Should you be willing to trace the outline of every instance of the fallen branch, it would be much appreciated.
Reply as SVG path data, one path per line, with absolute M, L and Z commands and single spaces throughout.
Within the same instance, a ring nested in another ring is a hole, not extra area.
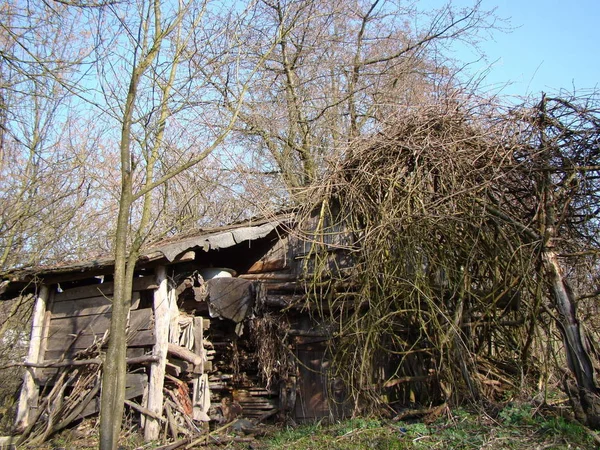
M 191 442 L 192 438 L 191 437 L 187 437 L 173 443 L 167 444 L 159 447 L 155 447 L 154 450 L 175 450 Z
M 100 390 L 101 384 L 100 380 L 97 380 L 94 386 L 88 393 L 85 397 L 77 406 L 67 417 L 54 427 L 49 434 L 55 433 L 61 430 L 66 427 L 75 420 L 76 420 L 83 411 L 92 400 L 96 396 Z
M 216 436 L 212 436 L 210 444 L 217 446 L 230 444 L 234 442 L 237 443 L 249 443 L 256 442 L 256 439 L 253 437 L 246 437 Z
M 132 408 L 145 415 L 153 418 L 163 423 L 167 420 L 163 417 L 151 411 L 132 401 L 128 400 L 124 400 L 125 405 L 126 405 Z
M 171 405 L 172 403 L 166 400 L 165 405 L 165 409 L 168 421 L 168 426 L 170 430 L 171 434 L 174 439 L 177 439 L 180 430 L 179 427 L 176 422 L 173 414 L 171 409 Z
M 214 437 L 217 434 L 232 426 L 236 421 L 232 421 L 208 434 L 186 445 L 185 450 L 188 450 L 201 445 L 207 445 L 210 437 Z
M 406 419 L 421 418 L 425 416 L 434 415 L 439 414 L 439 412 L 446 408 L 448 404 L 444 403 L 436 407 L 423 408 L 417 409 L 412 409 L 406 410 L 401 412 L 392 419 L 395 422 Z

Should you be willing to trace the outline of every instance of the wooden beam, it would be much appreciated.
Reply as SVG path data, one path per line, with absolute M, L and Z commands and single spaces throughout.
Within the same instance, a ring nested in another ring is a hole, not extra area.
M 194 349 L 194 353 L 202 357 L 202 363 L 194 368 L 194 373 L 198 374 L 200 375 L 204 373 L 204 362 L 206 358 L 204 347 L 203 335 L 204 329 L 204 319 L 201 317 L 194 317 L 193 320 Z
M 26 362 L 22 364 L 24 367 L 45 368 L 66 367 L 88 365 L 102 365 L 104 361 L 100 358 L 90 358 L 92 359 L 80 360 L 51 360 L 40 363 L 32 363 Z M 158 362 L 159 358 L 154 355 L 143 355 L 138 357 L 127 358 L 126 363 L 129 364 L 140 364 L 150 362 Z M 21 364 L 15 364 L 20 366 Z
M 58 302 L 85 298 L 101 296 L 111 297 L 114 291 L 114 285 L 111 281 L 106 283 L 96 284 L 68 289 L 55 295 L 55 302 Z M 147 276 L 143 277 L 136 277 L 133 281 L 133 291 L 139 291 L 157 289 L 158 283 L 154 276 Z
M 240 278 L 251 280 L 269 281 L 276 282 L 280 282 L 295 281 L 299 279 L 297 275 L 290 273 L 286 273 L 268 272 L 266 273 L 245 273 L 238 276 Z
M 174 259 L 172 263 L 176 263 L 194 261 L 196 256 L 196 252 L 192 250 L 189 250 L 179 255 Z
M 275 271 L 280 270 L 287 268 L 287 259 L 285 256 L 283 257 L 267 259 L 260 260 L 256 262 L 248 269 L 247 273 L 259 273 Z
M 168 343 L 168 353 L 178 358 L 191 363 L 191 364 L 198 365 L 202 364 L 203 358 L 199 355 L 198 355 L 186 348 L 172 343 Z
M 38 361 L 43 361 L 46 356 L 47 347 L 49 342 L 49 338 L 51 317 L 52 316 L 51 312 L 55 297 L 56 293 L 50 290 L 48 297 L 49 297 L 46 303 L 46 310 L 44 316 L 44 323 L 42 331 L 42 336 L 38 358 Z
M 38 362 L 43 334 L 46 310 L 50 292 L 48 286 L 42 285 L 35 302 L 32 323 L 31 336 L 27 359 L 26 362 L 34 364 Z M 15 424 L 17 430 L 25 429 L 29 424 L 30 412 L 31 408 L 37 407 L 39 388 L 35 382 L 33 369 L 29 368 L 24 374 L 23 383 L 17 408 L 17 414 Z
M 174 295 L 169 295 L 167 272 L 165 266 L 160 266 L 156 268 L 156 281 L 159 287 L 154 293 L 155 342 L 153 354 L 159 358 L 158 362 L 152 364 L 151 368 L 147 404 L 145 407 L 155 415 L 161 416 L 163 408 L 163 390 L 166 364 L 167 360 L 169 328 L 170 320 L 170 301 L 175 301 Z M 160 422 L 151 416 L 147 416 L 145 424 L 144 437 L 146 441 L 152 441 L 158 439 L 161 426 Z
M 193 321 L 194 347 L 194 353 L 201 357 L 201 363 L 194 367 L 195 375 L 193 381 L 193 393 L 192 397 L 193 415 L 193 419 L 199 421 L 209 421 L 208 410 L 210 407 L 210 391 L 208 387 L 208 377 L 204 375 L 204 367 L 206 355 L 204 347 L 203 335 L 204 325 L 204 319 L 201 317 L 194 317 Z
M 128 406 L 147 416 L 149 416 L 163 423 L 166 421 L 162 416 L 156 415 L 156 414 L 141 406 L 134 402 L 129 400 L 125 400 L 124 403 Z
M 101 334 L 110 329 L 110 325 L 111 311 L 99 314 L 87 316 L 77 316 L 53 319 L 50 322 L 50 329 L 49 340 L 53 339 L 57 337 L 63 337 L 68 335 L 87 334 Z M 152 312 L 150 308 L 145 308 L 136 310 L 131 312 L 128 326 L 131 333 L 137 330 L 145 330 L 151 328 Z
M 103 338 L 104 333 L 78 333 L 52 337 L 49 342 L 46 352 L 45 359 L 54 359 L 47 354 L 50 352 L 64 352 L 68 350 L 75 352 L 81 350 L 86 349 Z M 136 330 L 131 332 L 127 339 L 127 344 L 128 348 L 133 347 L 152 347 L 155 341 L 154 336 L 154 330 Z M 102 346 L 106 347 L 107 343 Z

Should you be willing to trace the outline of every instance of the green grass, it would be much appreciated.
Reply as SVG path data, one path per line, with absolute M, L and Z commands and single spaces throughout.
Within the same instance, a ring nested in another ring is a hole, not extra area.
M 400 425 L 393 426 L 375 419 L 358 418 L 340 422 L 334 425 L 322 426 L 316 424 L 306 425 L 295 428 L 286 428 L 266 440 L 265 449 L 342 449 L 355 450 L 368 448 L 373 449 L 401 449 L 406 448 L 402 442 L 406 433 Z
M 360 450 L 364 449 L 385 450 L 422 450 L 445 449 L 461 450 L 474 449 L 545 449 L 584 450 L 597 448 L 590 432 L 579 424 L 558 416 L 541 414 L 526 403 L 513 403 L 506 406 L 492 418 L 484 413 L 458 409 L 444 415 L 434 422 L 427 425 L 421 422 L 397 422 L 372 418 L 355 418 L 328 425 L 313 423 L 295 427 L 259 426 L 256 430 L 261 436 L 253 440 L 251 436 L 239 435 L 239 439 L 232 433 L 225 444 L 196 448 L 240 450 L 255 449 L 280 450 Z M 58 435 L 43 448 L 48 450 L 59 448 L 83 450 L 97 448 L 96 427 L 90 429 L 68 430 Z M 123 435 L 120 443 L 124 449 L 131 450 L 138 448 L 151 449 L 155 445 L 144 445 L 141 434 L 132 431 Z M 89 437 L 81 438 L 82 434 Z
M 332 425 L 324 426 L 313 424 L 283 429 L 262 442 L 263 448 L 270 449 L 302 450 L 307 449 L 326 450 L 385 449 L 395 450 L 414 449 L 537 449 L 541 448 L 562 449 L 590 449 L 597 448 L 589 432 L 579 424 L 571 422 L 561 417 L 543 416 L 535 413 L 528 404 L 506 406 L 500 413 L 496 419 L 472 413 L 462 409 L 455 411 L 432 424 L 394 422 L 362 418 L 343 421 Z

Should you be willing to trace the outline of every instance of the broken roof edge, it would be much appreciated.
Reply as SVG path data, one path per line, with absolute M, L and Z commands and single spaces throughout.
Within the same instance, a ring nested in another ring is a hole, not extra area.
M 200 235 L 188 238 L 168 244 L 150 247 L 143 255 L 148 255 L 155 252 L 162 253 L 169 262 L 173 262 L 177 256 L 185 252 L 194 248 L 200 248 L 205 251 L 216 250 L 228 248 L 243 242 L 264 238 L 274 230 L 282 225 L 283 221 L 278 221 L 268 222 L 261 225 L 240 227 L 235 228 L 206 235 Z
M 144 249 L 137 261 L 139 265 L 165 258 L 168 263 L 173 263 L 179 256 L 192 249 L 199 248 L 205 251 L 224 249 L 241 243 L 264 238 L 277 229 L 288 229 L 294 222 L 294 212 L 273 214 L 273 218 L 252 219 L 226 226 L 209 229 L 200 230 L 196 233 L 182 237 L 175 236 L 155 243 Z M 31 283 L 38 279 L 71 274 L 89 274 L 89 276 L 108 274 L 114 265 L 114 258 L 108 257 L 102 257 L 89 260 L 52 266 L 43 266 L 8 270 L 0 275 L 0 280 L 4 289 L 0 289 L 0 295 L 9 290 L 8 283 Z

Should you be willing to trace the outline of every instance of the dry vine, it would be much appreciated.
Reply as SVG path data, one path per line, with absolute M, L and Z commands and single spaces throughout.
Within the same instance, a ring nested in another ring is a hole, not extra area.
M 539 256 L 543 245 L 535 217 L 524 212 L 532 201 L 527 199 L 527 190 L 536 185 L 531 175 L 536 159 L 527 153 L 532 139 L 524 143 L 523 131 L 532 123 L 537 111 L 528 109 L 517 120 L 513 114 L 506 120 L 495 111 L 488 115 L 485 108 L 474 110 L 454 101 L 397 115 L 386 130 L 354 147 L 343 165 L 319 187 L 318 201 L 304 210 L 304 228 L 313 245 L 306 268 L 310 276 L 308 291 L 329 302 L 322 315 L 337 323 L 338 332 L 331 348 L 337 373 L 349 388 L 355 411 L 414 403 L 427 404 L 468 399 L 476 401 L 502 399 L 523 387 L 523 380 L 548 378 L 547 367 L 549 355 L 544 348 L 557 341 L 548 307 L 548 296 Z M 332 247 L 342 248 L 344 257 L 331 252 Z

